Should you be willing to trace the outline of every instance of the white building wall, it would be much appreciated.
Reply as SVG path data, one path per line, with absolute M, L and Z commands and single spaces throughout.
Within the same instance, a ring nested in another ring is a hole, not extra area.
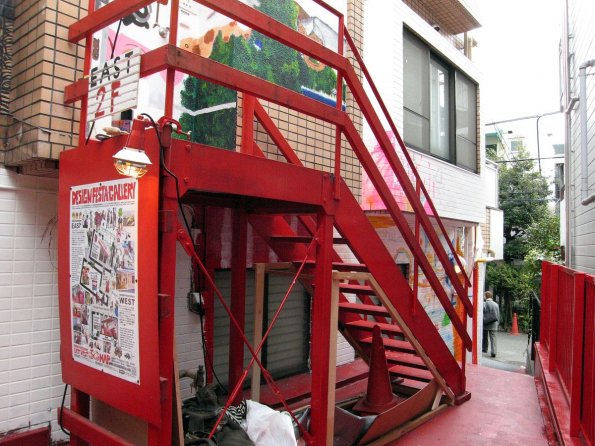
M 403 123 L 403 32 L 404 25 L 412 30 L 444 57 L 449 63 L 462 71 L 469 77 L 479 83 L 479 72 L 472 62 L 411 9 L 400 1 L 388 2 L 381 0 L 367 0 L 365 4 L 364 23 L 364 58 L 376 86 L 389 110 L 398 130 L 402 133 Z M 430 156 L 410 150 L 423 181 L 441 217 L 471 222 L 483 222 L 485 218 L 485 182 L 481 177 L 485 174 L 480 170 L 477 174 Z M 364 129 L 364 139 L 370 150 L 376 142 L 367 125 Z M 485 151 L 482 141 L 477 141 L 480 148 L 480 167 L 485 157 Z
M 571 248 L 569 266 L 591 274 L 595 274 L 595 203 L 582 206 L 581 189 L 581 129 L 579 112 L 581 104 L 577 104 L 570 115 L 570 150 L 569 176 L 566 187 L 567 196 L 570 201 L 570 218 L 568 228 L 570 235 Z M 595 2 L 573 0 L 568 2 L 569 6 L 569 33 L 573 36 L 569 40 L 570 52 L 575 54 L 570 60 L 571 90 L 571 96 L 578 97 L 579 93 L 579 66 L 589 60 L 595 59 L 595 30 L 592 22 L 595 15 Z M 588 195 L 595 193 L 595 67 L 587 69 L 587 90 L 586 94 L 587 116 L 588 186 Z
M 61 379 L 57 279 L 57 180 L 18 175 L 0 166 L 0 433 L 10 430 L 30 426 L 51 424 L 55 439 L 64 438 L 57 424 L 56 410 L 60 405 L 64 386 Z

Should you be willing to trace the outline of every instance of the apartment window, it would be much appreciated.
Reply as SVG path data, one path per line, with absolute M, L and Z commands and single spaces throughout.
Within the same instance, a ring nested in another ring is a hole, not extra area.
M 404 36 L 404 139 L 408 145 L 437 157 L 473 171 L 477 170 L 477 128 L 476 84 L 463 74 L 434 54 L 426 44 L 409 32 L 405 31 Z

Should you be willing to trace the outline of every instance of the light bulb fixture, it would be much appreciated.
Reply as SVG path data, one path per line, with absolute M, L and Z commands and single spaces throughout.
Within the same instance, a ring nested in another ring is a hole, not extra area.
M 120 174 L 134 178 L 141 178 L 148 170 L 148 166 L 152 164 L 144 149 L 144 137 L 146 122 L 142 119 L 137 119 L 133 120 L 131 131 L 125 146 L 113 156 L 114 160 L 114 165 L 116 169 Z

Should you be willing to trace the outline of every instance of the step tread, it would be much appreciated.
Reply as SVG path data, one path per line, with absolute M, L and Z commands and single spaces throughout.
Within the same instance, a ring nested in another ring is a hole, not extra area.
M 345 325 L 351 328 L 365 330 L 369 331 L 373 330 L 374 326 L 378 325 L 382 332 L 389 334 L 397 334 L 402 335 L 403 333 L 397 325 L 385 323 L 381 323 L 373 321 L 361 320 L 349 322 Z
M 386 351 L 385 353 L 388 362 L 403 365 L 414 368 L 427 370 L 427 366 L 423 360 L 419 356 L 412 354 L 400 352 Z
M 417 381 L 421 381 L 428 382 L 433 379 L 433 375 L 428 371 L 423 369 L 405 366 L 403 365 L 394 365 L 389 367 L 389 372 L 391 375 L 405 378 Z
M 385 349 L 389 351 L 400 351 L 406 353 L 414 353 L 416 352 L 414 348 L 410 342 L 406 340 L 398 340 L 387 338 L 382 338 Z M 367 338 L 360 339 L 360 343 L 368 345 L 372 345 L 372 336 Z
M 375 291 L 369 286 L 365 285 L 361 285 L 345 283 L 339 284 L 339 289 L 343 292 L 347 293 L 351 293 L 363 295 L 376 295 Z
M 390 315 L 385 307 L 378 305 L 343 302 L 339 303 L 339 307 L 340 311 L 370 315 L 388 317 L 390 317 Z
M 308 235 L 273 235 L 268 239 L 271 241 L 291 243 L 307 243 L 311 242 L 313 237 Z M 348 243 L 346 239 L 341 237 L 333 237 L 333 244 L 346 244 Z
M 332 269 L 343 272 L 368 272 L 367 266 L 365 264 L 353 263 L 336 262 L 332 262 Z M 311 267 L 316 265 L 316 260 L 307 260 L 304 265 Z M 301 262 L 294 261 L 294 263 L 299 265 Z

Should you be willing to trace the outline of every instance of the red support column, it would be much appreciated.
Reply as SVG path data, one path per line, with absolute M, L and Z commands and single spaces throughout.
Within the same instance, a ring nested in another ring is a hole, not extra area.
M 85 418 L 89 418 L 90 410 L 90 399 L 89 395 L 83 392 L 71 387 L 71 410 L 81 416 Z M 88 446 L 88 443 L 79 438 L 72 434 L 71 433 L 70 442 L 70 446 Z
M 478 363 L 478 308 L 479 308 L 478 304 L 479 298 L 478 294 L 479 278 L 478 279 L 479 271 L 479 264 L 475 263 L 473 270 L 473 284 L 472 288 L 473 296 L 473 301 L 474 315 L 472 321 L 473 336 L 472 337 L 472 364 L 477 365 Z
M 242 153 L 253 155 L 254 153 L 254 125 L 255 97 L 246 93 L 243 94 L 242 109 L 242 132 L 241 147 L 240 149 Z
M 549 325 L 550 303 L 550 264 L 543 260 L 541 267 L 542 271 L 541 288 L 541 302 L 540 325 L 540 343 L 549 349 Z
M 148 433 L 148 446 L 170 444 L 172 436 L 172 411 L 174 348 L 174 308 L 176 265 L 176 249 L 177 239 L 176 234 L 178 205 L 174 180 L 162 169 L 161 174 L 159 228 L 159 255 L 158 290 L 159 308 L 158 312 L 159 324 L 159 366 L 161 381 L 161 427 L 149 424 Z M 166 165 L 170 165 L 171 150 L 167 149 L 164 155 Z
M 241 209 L 233 209 L 232 214 L 233 221 L 232 252 L 231 297 L 230 308 L 238 323 L 242 330 L 245 331 L 245 310 L 247 242 L 247 221 L 246 212 Z M 229 363 L 228 388 L 233 390 L 243 374 L 244 356 L 244 344 L 241 334 L 234 324 L 230 324 Z M 241 389 L 232 403 L 235 405 L 239 404 L 243 397 Z
M 311 356 L 312 376 L 311 405 L 311 427 L 310 431 L 317 445 L 328 445 L 332 444 L 333 433 L 334 401 L 329 401 L 329 386 L 334 386 L 335 382 L 329 382 L 329 356 L 331 349 L 329 343 L 331 310 L 333 238 L 333 217 L 322 213 L 318 214 L 317 235 L 318 241 L 316 253 L 315 288 L 312 306 L 311 342 L 312 346 Z
M 166 71 L 166 89 L 164 109 L 164 116 L 173 117 L 173 104 L 175 73 L 176 73 L 175 69 L 169 68 Z M 172 0 L 170 11 L 171 11 L 169 29 L 169 38 L 168 43 L 172 45 L 177 45 L 178 27 L 178 22 L 179 0 Z
M 581 410 L 581 400 L 583 392 L 582 380 L 583 368 L 584 328 L 585 324 L 585 274 L 581 273 L 576 273 L 574 277 L 574 313 L 573 318 L 574 324 L 573 329 L 571 378 L 570 401 L 570 435 L 573 437 L 578 437 L 580 432 Z
M 548 297 L 550 302 L 548 306 L 549 312 L 549 325 L 548 329 L 549 335 L 549 371 L 554 372 L 556 368 L 557 342 L 557 320 L 558 292 L 558 284 L 559 266 L 552 264 L 549 265 L 550 273 Z
M 205 255 L 204 262 L 210 276 L 215 278 L 215 270 L 220 264 L 221 237 L 219 228 L 223 215 L 221 208 L 205 207 L 205 232 L 204 236 L 205 242 Z M 205 311 L 203 332 L 204 330 L 204 341 L 207 351 L 205 355 L 207 359 L 207 364 L 205 364 L 206 374 L 206 382 L 212 383 L 214 378 L 213 368 L 214 368 L 214 347 L 215 296 L 214 291 L 205 280 L 204 301 Z

